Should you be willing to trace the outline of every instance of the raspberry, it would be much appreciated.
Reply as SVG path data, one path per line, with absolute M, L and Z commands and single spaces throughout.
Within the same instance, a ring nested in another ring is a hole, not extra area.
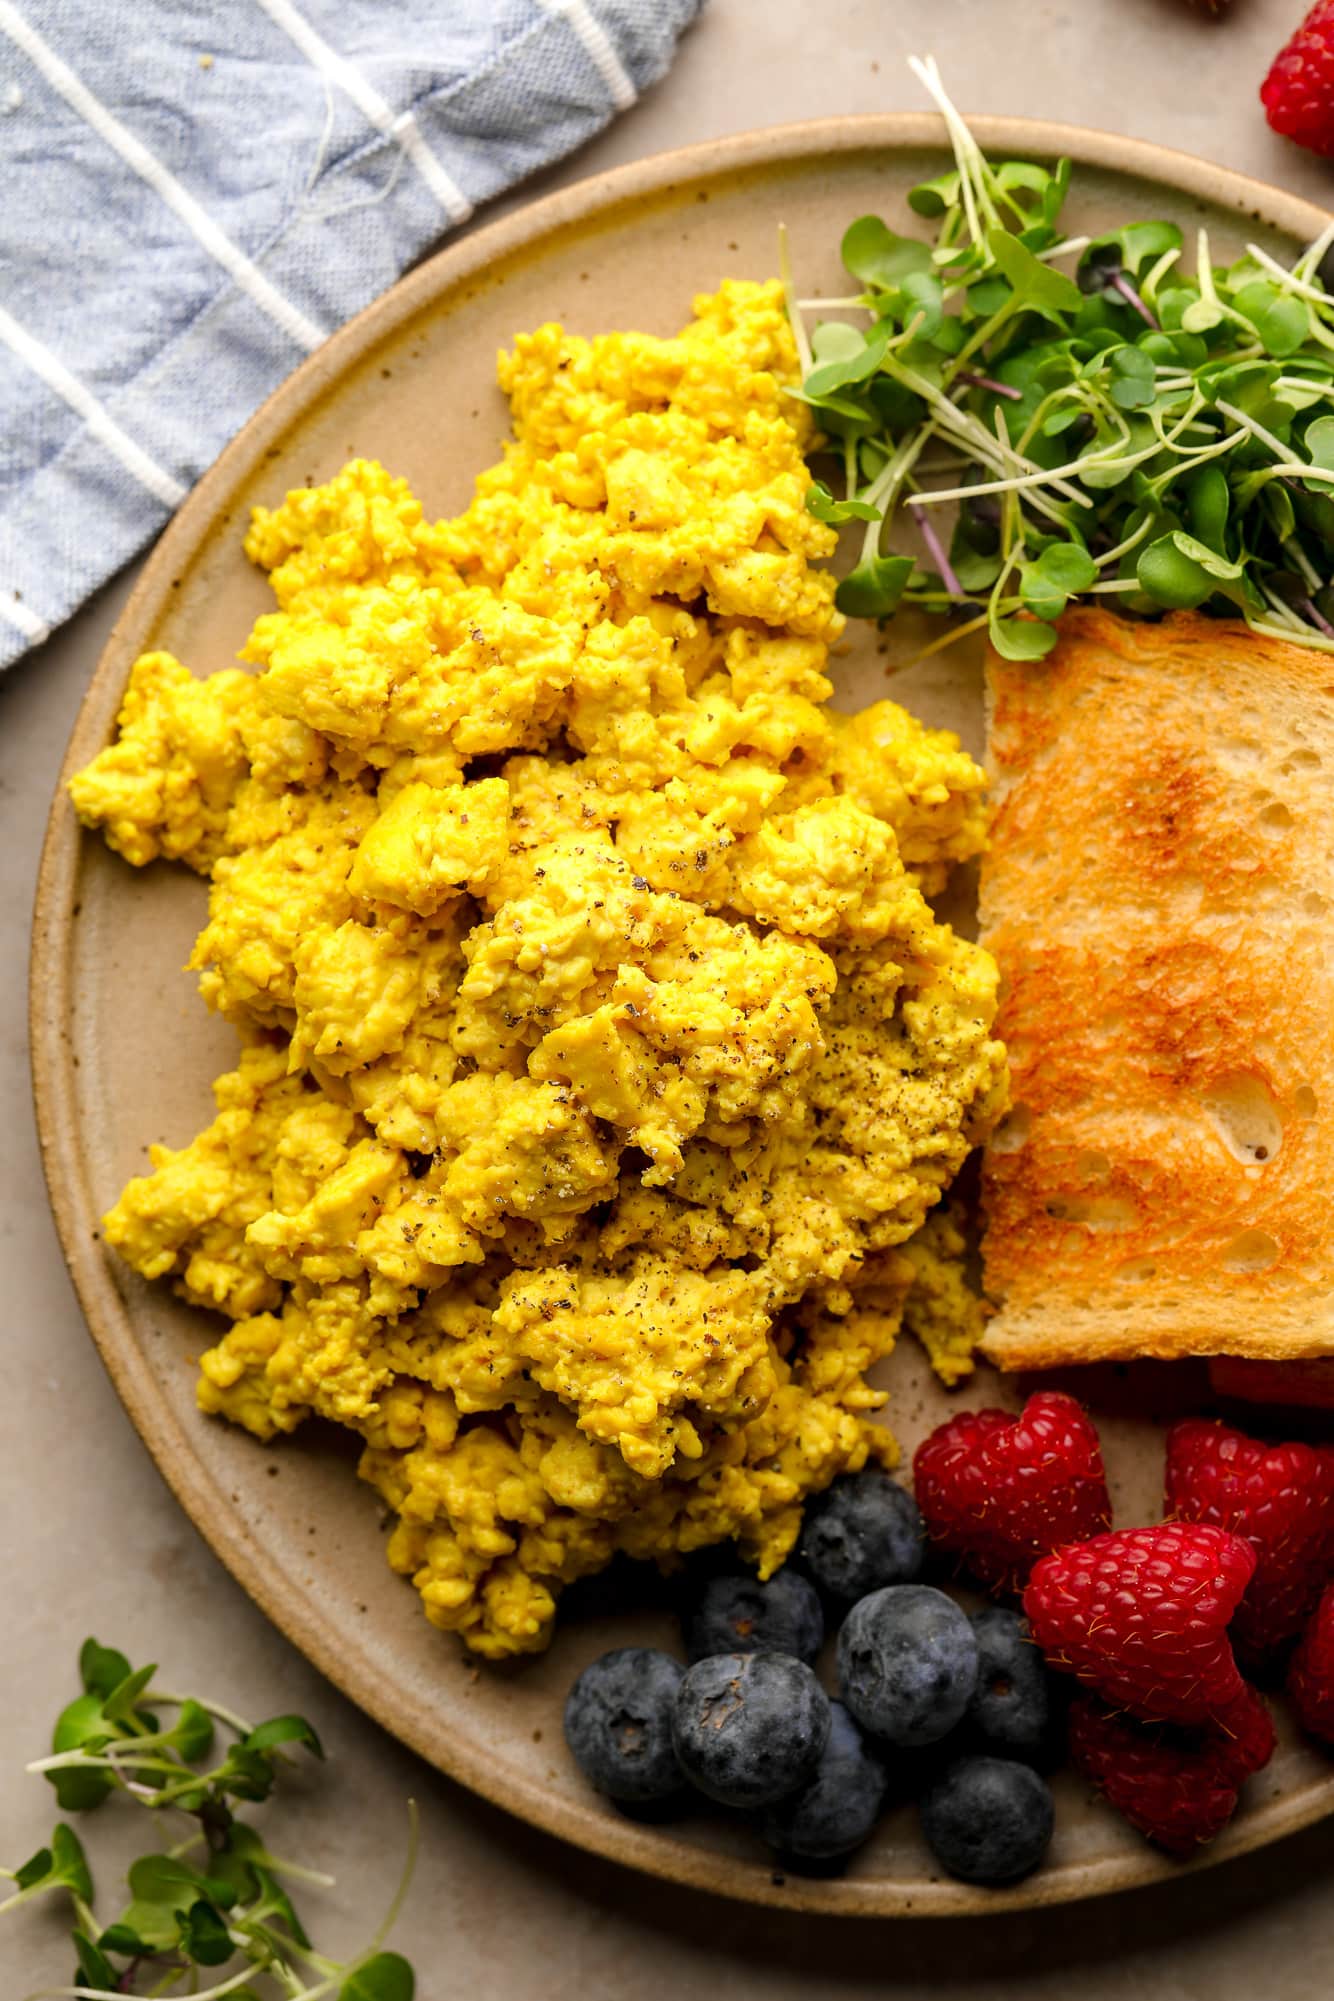
M 1326 1589 L 1290 1663 L 1287 1684 L 1288 1692 L 1299 1720 L 1305 1730 L 1328 1743 L 1334 1744 L 1334 1584 Z
M 1240 1782 L 1267 1763 L 1274 1749 L 1274 1730 L 1266 1707 L 1249 1687 L 1228 1718 L 1234 1734 L 1183 1730 L 1179 1727 L 1143 1724 L 1108 1709 L 1094 1697 L 1081 1696 L 1070 1706 L 1069 1747 L 1073 1762 L 1140 1833 L 1176 1857 L 1184 1858 L 1215 1837 L 1234 1814 Z
M 1276 132 L 1321 155 L 1334 157 L 1334 0 L 1318 0 L 1272 65 L 1259 93 L 1270 125 Z
M 1245 1538 L 1256 1551 L 1257 1568 L 1233 1622 L 1233 1639 L 1245 1655 L 1258 1658 L 1297 1636 L 1328 1578 L 1334 1546 L 1334 1451 L 1301 1443 L 1267 1446 L 1216 1420 L 1194 1417 L 1174 1425 L 1167 1439 L 1166 1506 L 1169 1513 L 1186 1521 L 1210 1524 Z
M 936 1430 L 919 1447 L 914 1460 L 915 1492 L 931 1541 L 961 1557 L 977 1579 L 991 1590 L 1019 1592 L 1037 1558 L 1065 1543 L 1084 1540 L 1110 1524 L 1110 1505 L 1097 1432 L 1079 1404 L 1063 1392 L 1042 1392 L 1030 1397 L 1019 1417 L 997 1409 L 962 1413 Z
M 1035 1566 L 1023 1600 L 1032 1633 L 1053 1666 L 1071 1673 L 1109 1700 L 1146 1720 L 1202 1725 L 1222 1717 L 1244 1697 L 1244 1687 L 1226 1631 L 1256 1566 L 1250 1543 L 1211 1526 L 1170 1523 L 1157 1526 L 1109 1533 L 1043 1558 Z

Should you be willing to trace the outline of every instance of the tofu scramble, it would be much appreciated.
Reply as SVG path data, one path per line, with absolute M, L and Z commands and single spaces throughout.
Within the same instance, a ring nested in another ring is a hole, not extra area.
M 133 865 L 178 858 L 209 879 L 208 919 L 192 955 L 204 998 L 240 1031 L 238 1067 L 216 1083 L 217 1118 L 179 1152 L 160 1146 L 105 1219 L 107 1240 L 133 1267 L 232 1323 L 202 1361 L 199 1402 L 268 1440 L 317 1415 L 361 1434 L 361 1471 L 396 1514 L 389 1561 L 417 1584 L 429 1619 L 491 1658 L 545 1646 L 561 1586 L 625 1553 L 664 1562 L 728 1538 L 768 1576 L 793 1546 L 805 1496 L 895 1449 L 866 1376 L 907 1319 L 948 1381 L 967 1371 L 981 1311 L 960 1278 L 961 1236 L 942 1194 L 1004 1106 L 993 962 L 935 918 L 925 898 L 983 844 L 982 773 L 955 741 L 886 700 L 851 718 L 830 710 L 826 655 L 842 626 L 826 569 L 836 535 L 805 511 L 809 425 L 778 285 L 727 282 L 673 340 L 626 332 L 585 339 L 546 324 L 499 358 L 515 434 L 460 518 L 431 524 L 405 483 L 365 460 L 254 515 L 245 548 L 269 574 L 277 607 L 257 621 L 239 667 L 200 680 L 163 652 L 136 662 L 112 745 L 71 782 L 76 811 Z

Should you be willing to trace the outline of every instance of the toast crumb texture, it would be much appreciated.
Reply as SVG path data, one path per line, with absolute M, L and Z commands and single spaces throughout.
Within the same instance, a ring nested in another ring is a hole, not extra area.
M 994 831 L 981 879 L 981 936 L 1003 971 L 999 1032 L 1009 1045 L 1013 1104 L 984 1161 L 985 1279 L 998 1306 L 983 1349 L 1003 1369 L 1031 1369 L 1097 1360 L 1224 1354 L 1272 1359 L 1334 1354 L 1334 657 L 1256 635 L 1243 625 L 1184 613 L 1154 626 L 1082 609 L 1062 619 L 1060 645 L 1037 665 L 991 659 L 988 670 Z

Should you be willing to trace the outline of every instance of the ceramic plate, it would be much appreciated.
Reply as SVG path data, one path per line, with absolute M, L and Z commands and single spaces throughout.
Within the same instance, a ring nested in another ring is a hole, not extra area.
M 97 1220 L 155 1140 L 181 1144 L 211 1117 L 210 1078 L 232 1064 L 233 1031 L 206 1013 L 183 966 L 205 910 L 202 883 L 164 864 L 136 873 L 79 830 L 62 788 L 53 805 L 36 909 L 32 991 L 34 1080 L 46 1169 L 64 1249 L 94 1337 L 133 1422 L 194 1523 L 271 1618 L 351 1698 L 431 1762 L 485 1796 L 568 1840 L 664 1877 L 772 1904 L 850 1914 L 942 1914 L 1050 1903 L 1147 1882 L 1174 1872 L 1069 1775 L 1058 1779 L 1058 1831 L 1047 1868 L 1013 1891 L 980 1893 L 941 1877 L 918 1838 L 910 1805 L 892 1812 L 843 1878 L 784 1881 L 748 1829 L 717 1816 L 656 1828 L 627 1821 L 588 1790 L 563 1751 L 559 1706 L 577 1670 L 608 1644 L 671 1638 L 664 1614 L 595 1614 L 563 1626 L 549 1654 L 503 1673 L 482 1669 L 422 1619 L 416 1594 L 386 1567 L 377 1499 L 355 1478 L 347 1444 L 313 1428 L 273 1451 L 195 1411 L 193 1361 L 218 1330 L 162 1288 L 144 1285 L 102 1251 Z M 669 334 L 688 318 L 692 296 L 728 275 L 767 276 L 775 270 L 777 224 L 786 223 L 802 294 L 842 291 L 835 249 L 846 221 L 871 209 L 908 229 L 904 190 L 947 164 L 934 116 L 833 120 L 748 135 L 653 159 L 575 186 L 467 238 L 421 267 L 311 357 L 258 413 L 190 497 L 160 541 L 93 677 L 68 749 L 66 776 L 108 741 L 130 662 L 144 648 L 168 647 L 202 676 L 231 663 L 269 592 L 240 550 L 250 506 L 330 475 L 351 455 L 375 456 L 409 479 L 432 517 L 462 509 L 475 473 L 495 458 L 508 414 L 494 383 L 495 352 L 518 330 L 555 318 L 584 333 L 624 326 Z M 1305 203 L 1162 149 L 1056 126 L 980 119 L 974 129 L 990 151 L 1079 162 L 1070 226 L 1085 231 L 1146 214 L 1209 226 L 1222 253 L 1256 234 L 1281 253 L 1314 236 L 1326 218 Z M 1200 1407 L 1202 1376 L 1151 1369 L 1080 1384 L 1099 1406 L 1121 1519 L 1154 1519 L 1161 1480 L 1161 1422 L 1169 1411 Z M 1210 1860 L 1271 1840 L 1334 1808 L 1331 1768 L 1289 1735 Z M 978 662 L 955 650 L 896 680 L 892 691 L 928 720 L 955 723 L 975 752 L 982 746 Z M 886 1365 L 893 1426 L 907 1448 L 958 1402 L 1014 1401 L 1018 1387 L 985 1374 L 949 1401 L 906 1346 Z M 887 692 L 886 671 L 911 635 L 858 629 L 836 664 L 839 705 L 857 707 Z

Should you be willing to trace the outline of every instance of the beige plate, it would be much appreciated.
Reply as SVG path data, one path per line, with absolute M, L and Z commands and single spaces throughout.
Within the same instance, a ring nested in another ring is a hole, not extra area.
M 1172 1871 L 1070 1778 L 1058 1780 L 1058 1831 L 1048 1868 L 1010 1893 L 978 1893 L 938 1876 L 916 1835 L 911 1807 L 895 1810 L 843 1879 L 782 1881 L 752 1834 L 717 1815 L 660 1830 L 626 1821 L 588 1791 L 563 1752 L 559 1705 L 576 1671 L 606 1644 L 656 1635 L 661 1614 L 593 1618 L 566 1627 L 547 1656 L 507 1673 L 479 1671 L 421 1618 L 415 1594 L 385 1567 L 373 1496 L 356 1480 L 343 1444 L 311 1432 L 272 1452 L 194 1410 L 191 1360 L 215 1334 L 204 1318 L 110 1262 L 98 1244 L 97 1219 L 155 1139 L 181 1143 L 210 1116 L 209 1079 L 232 1062 L 233 1034 L 203 1010 L 182 967 L 203 914 L 204 888 L 182 870 L 131 871 L 77 827 L 62 788 L 53 805 L 37 900 L 32 977 L 32 1043 L 37 1108 L 48 1180 L 66 1256 L 95 1339 L 126 1407 L 174 1492 L 221 1558 L 283 1630 L 344 1691 L 428 1760 L 501 1805 L 576 1843 L 659 1875 L 757 1901 L 852 1914 L 944 1914 L 1048 1903 L 1147 1882 Z M 946 165 L 939 121 L 920 116 L 833 120 L 739 137 L 636 164 L 545 199 L 434 257 L 338 334 L 280 388 L 201 482 L 159 543 L 94 675 L 69 746 L 66 775 L 107 742 L 130 662 L 144 648 L 169 647 L 202 675 L 230 664 L 268 593 L 239 546 L 250 505 L 333 473 L 350 454 L 374 455 L 411 480 L 432 515 L 461 509 L 475 473 L 495 457 L 507 414 L 493 383 L 494 353 L 516 330 L 557 318 L 584 332 L 629 325 L 667 334 L 687 318 L 691 296 L 729 274 L 765 276 L 776 267 L 776 224 L 786 222 L 802 293 L 841 291 L 835 250 L 844 224 L 869 209 L 911 228 L 903 191 Z M 1326 218 L 1309 204 L 1159 148 L 1060 127 L 983 118 L 974 129 L 993 154 L 1071 155 L 1082 165 L 1069 219 L 1079 230 L 1150 214 L 1209 223 L 1228 252 L 1254 230 L 1280 250 L 1316 235 Z M 1123 1520 L 1155 1516 L 1162 1445 L 1145 1400 L 1198 1406 L 1201 1383 L 1160 1369 L 1105 1418 L 1105 1433 Z M 1330 1769 L 1288 1736 L 1214 1859 L 1272 1839 L 1334 1808 Z M 981 727 L 975 660 L 947 667 L 938 659 L 895 685 L 920 714 L 957 723 L 976 750 Z M 895 1427 L 909 1446 L 945 1412 L 946 1398 L 905 1351 L 889 1364 Z M 841 703 L 854 707 L 885 692 L 882 660 L 864 629 L 839 665 Z M 965 1393 L 976 1403 L 1012 1393 L 989 1377 Z

